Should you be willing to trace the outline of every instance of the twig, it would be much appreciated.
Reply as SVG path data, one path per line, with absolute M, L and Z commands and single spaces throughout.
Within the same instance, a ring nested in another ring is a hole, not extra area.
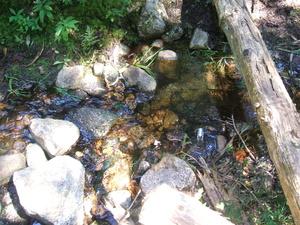
M 35 64 L 35 62 L 41 55 L 44 49 L 44 43 L 43 41 L 42 48 L 37 54 L 33 61 L 27 65 L 25 66 L 27 67 L 31 66 L 34 62 Z
M 235 131 L 239 137 L 241 141 L 245 148 L 245 151 L 249 154 L 250 158 L 254 160 L 255 161 L 256 161 L 255 156 L 252 154 L 250 150 L 247 146 L 238 130 L 235 124 L 234 118 L 233 113 L 231 119 L 232 119 L 233 125 Z
M 118 220 L 118 223 L 122 223 L 121 222 L 126 216 L 129 212 L 132 207 L 141 193 L 141 190 L 139 190 L 137 194 L 131 204 L 128 208 L 123 216 L 120 220 L 119 222 Z
M 294 81 L 293 67 L 292 63 L 293 59 L 293 52 L 292 54 L 291 52 L 289 61 L 290 67 L 289 71 L 291 79 Z

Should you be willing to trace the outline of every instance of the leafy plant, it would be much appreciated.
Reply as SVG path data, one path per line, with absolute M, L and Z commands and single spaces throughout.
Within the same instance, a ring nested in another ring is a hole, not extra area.
M 30 30 L 33 31 L 38 30 L 42 30 L 40 26 L 38 24 L 38 19 L 28 16 L 26 17 L 23 15 L 24 9 L 20 9 L 17 13 L 14 9 L 10 8 L 9 11 L 14 15 L 9 18 L 9 22 L 16 22 L 18 26 L 18 31 L 20 31 L 22 33 L 26 33 Z
M 79 23 L 79 21 L 75 20 L 74 17 L 70 16 L 65 19 L 64 17 L 60 17 L 60 20 L 56 28 L 55 29 L 55 41 L 56 41 L 60 42 L 61 40 L 68 41 L 69 37 L 69 34 L 73 32 L 78 30 L 78 28 L 76 26 L 77 23 Z
M 94 45 L 98 42 L 99 42 L 98 36 L 96 35 L 94 30 L 89 26 L 88 25 L 85 32 L 82 36 L 81 34 L 81 46 L 85 54 L 89 54 L 91 51 Z
M 12 94 L 14 94 L 18 96 L 27 96 L 28 94 L 27 92 L 18 90 L 18 88 L 13 87 L 15 86 L 14 83 L 15 81 L 20 80 L 16 77 L 7 75 L 5 76 L 8 80 L 9 92 Z
M 66 65 L 70 62 L 72 61 L 72 60 L 68 58 L 64 58 L 63 61 L 56 61 L 52 64 L 54 65 L 58 65 L 58 69 L 62 69 L 62 67 Z
M 39 15 L 39 17 L 38 17 L 41 23 L 43 24 L 45 23 L 44 19 L 46 15 L 49 19 L 53 19 L 53 15 L 52 12 L 53 10 L 51 6 L 51 5 L 55 4 L 51 1 L 45 0 L 39 0 L 35 2 L 37 4 L 33 7 L 33 11 L 37 12 Z
M 147 49 L 141 57 L 137 57 L 133 63 L 133 65 L 140 68 L 144 70 L 153 77 L 155 78 L 155 74 L 152 71 L 150 67 L 154 62 L 157 57 L 158 54 L 162 49 L 157 50 L 155 53 L 151 53 L 152 47 L 148 49 Z

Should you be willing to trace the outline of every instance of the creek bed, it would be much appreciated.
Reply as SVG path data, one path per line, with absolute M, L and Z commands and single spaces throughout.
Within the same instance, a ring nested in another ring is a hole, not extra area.
M 117 114 L 119 118 L 104 140 L 94 140 L 82 134 L 77 144 L 69 154 L 80 160 L 89 173 L 86 183 L 88 193 L 93 186 L 100 196 L 102 192 L 100 183 L 102 171 L 109 167 L 109 162 L 103 153 L 104 149 L 104 144 L 107 139 L 118 138 L 122 152 L 131 155 L 134 159 L 138 159 L 145 149 L 154 149 L 159 152 L 175 154 L 183 151 L 187 152 L 197 158 L 200 155 L 209 163 L 217 153 L 216 135 L 224 134 L 224 122 L 233 113 L 237 120 L 253 119 L 252 111 L 246 98 L 245 89 L 238 88 L 241 79 L 231 79 L 223 77 L 226 87 L 220 84 L 219 76 L 208 70 L 204 59 L 200 56 L 194 56 L 187 48 L 187 41 L 182 41 L 166 46 L 165 49 L 171 49 L 179 54 L 179 65 L 178 70 L 180 75 L 179 79 L 166 82 L 158 75 L 158 88 L 154 96 L 141 92 L 134 88 L 125 88 L 121 80 L 102 98 L 92 97 L 84 99 L 79 99 L 69 95 L 43 91 L 37 91 L 30 97 L 11 96 L 0 104 L 2 115 L 0 122 L 1 139 L 0 154 L 24 152 L 26 146 L 33 141 L 27 126 L 32 118 L 43 118 L 47 117 L 59 119 L 65 119 L 67 112 L 74 108 L 86 106 L 107 109 Z M 200 128 L 204 131 L 204 138 L 200 144 L 197 135 Z M 7 187 L 1 187 L 1 193 L 5 193 Z

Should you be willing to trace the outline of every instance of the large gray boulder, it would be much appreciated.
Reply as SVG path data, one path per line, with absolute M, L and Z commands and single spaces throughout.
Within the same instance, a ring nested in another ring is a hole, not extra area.
M 131 86 L 135 86 L 142 91 L 147 92 L 151 92 L 155 91 L 157 84 L 156 80 L 142 69 L 137 67 L 131 66 L 130 67 L 126 69 L 123 73 L 123 75 L 126 80 L 129 84 Z
M 78 127 L 69 121 L 49 118 L 44 119 L 36 118 L 31 120 L 29 127 L 30 132 L 35 141 L 52 157 L 55 156 L 62 155 L 68 151 L 77 141 L 80 135 Z
M 82 225 L 84 215 L 83 211 L 84 183 L 84 167 L 79 161 L 67 156 L 58 156 L 36 167 L 29 167 L 23 170 L 14 173 L 13 180 L 20 202 L 26 213 L 28 215 L 46 224 L 57 225 Z
M 167 155 L 158 163 L 154 165 L 142 176 L 140 184 L 141 189 L 143 193 L 147 194 L 162 184 L 167 184 L 172 187 L 180 191 L 184 191 L 188 193 L 193 193 L 196 180 L 196 177 L 193 171 L 186 162 L 179 158 L 172 155 Z
M 68 113 L 67 118 L 69 120 L 75 123 L 86 136 L 87 134 L 90 138 L 99 139 L 100 139 L 106 136 L 110 129 L 118 119 L 118 116 L 106 110 L 102 109 L 87 107 L 81 107 L 83 108 L 78 108 Z
M 6 155 L 0 156 L 0 185 L 2 185 L 8 183 L 10 179 L 14 172 L 22 169 L 26 167 L 26 160 L 24 154 L 20 153 L 16 154 Z
M 165 32 L 166 28 L 166 24 L 164 19 L 168 18 L 167 17 L 167 14 L 164 6 L 160 0 L 146 0 L 145 6 L 143 7 L 138 23 L 137 27 L 138 29 L 138 33 L 140 37 L 145 39 L 156 38 L 160 37 Z

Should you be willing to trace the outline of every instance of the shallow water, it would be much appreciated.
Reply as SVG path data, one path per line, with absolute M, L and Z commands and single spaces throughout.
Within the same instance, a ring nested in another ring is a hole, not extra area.
M 94 140 L 82 134 L 77 144 L 72 150 L 70 155 L 76 158 L 79 153 L 84 157 L 79 157 L 87 171 L 91 173 L 86 182 L 87 190 L 93 187 L 101 195 L 101 188 L 94 185 L 100 183 L 102 172 L 109 166 L 109 162 L 102 153 L 107 139 L 118 138 L 122 153 L 133 155 L 136 160 L 144 149 L 154 149 L 160 152 L 177 153 L 183 151 L 192 155 L 196 158 L 202 156 L 208 163 L 218 153 L 216 148 L 216 135 L 225 133 L 221 121 L 230 117 L 233 112 L 238 120 L 245 120 L 251 117 L 252 112 L 250 108 L 245 111 L 245 106 L 249 105 L 243 97 L 246 90 L 237 87 L 241 81 L 237 79 L 226 79 L 226 89 L 222 88 L 218 82 L 213 83 L 205 65 L 205 59 L 198 56 L 193 56 L 187 47 L 188 43 L 184 41 L 169 45 L 164 48 L 173 50 L 179 54 L 178 80 L 167 80 L 157 73 L 158 87 L 155 95 L 140 92 L 133 88 L 125 88 L 121 81 L 102 98 L 92 97 L 84 99 L 80 99 L 67 95 L 63 95 L 57 92 L 36 91 L 31 98 L 12 96 L 1 103 L 0 132 L 0 155 L 10 152 L 24 152 L 25 148 L 29 143 L 34 142 L 28 130 L 28 124 L 32 118 L 42 118 L 49 117 L 59 119 L 65 119 L 67 112 L 74 108 L 86 106 L 110 110 L 118 115 L 119 119 L 104 140 Z M 200 144 L 197 138 L 197 132 L 200 127 L 204 132 L 204 138 Z

